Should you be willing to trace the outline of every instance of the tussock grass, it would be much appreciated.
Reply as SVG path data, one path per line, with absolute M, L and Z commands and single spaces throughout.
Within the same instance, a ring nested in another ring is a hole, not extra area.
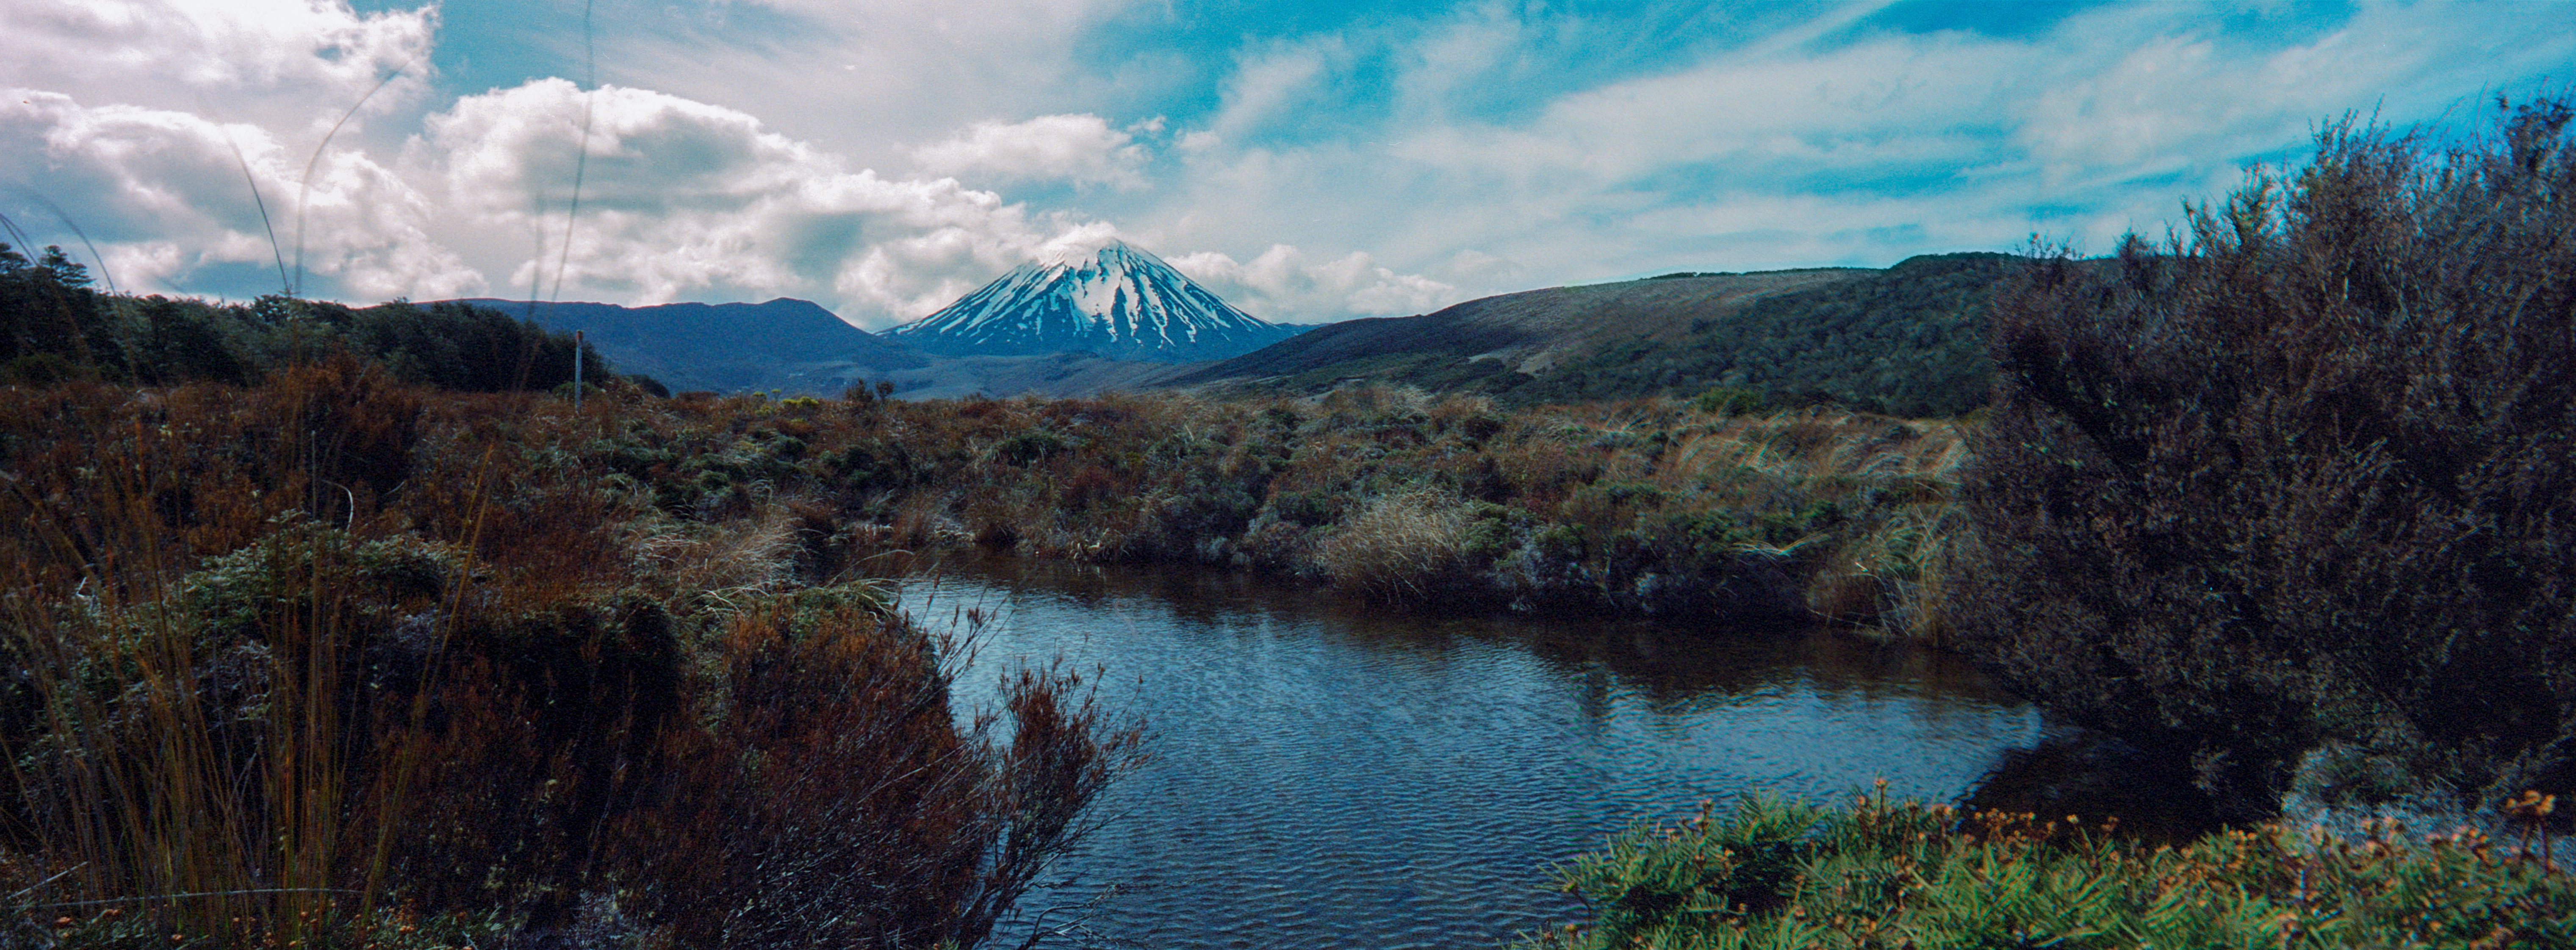
M 1455 570 L 1454 562 L 1467 546 L 1466 530 L 1476 519 L 1462 499 L 1430 490 L 1378 497 L 1319 544 L 1313 560 L 1337 585 L 1388 599 L 1419 598 L 1425 594 L 1421 583 Z
M 442 393 L 400 385 L 379 369 L 342 357 L 282 369 L 252 389 L 204 384 L 138 391 L 82 382 L 8 389 L 0 413 L 0 660 L 16 674 L 0 682 L 0 915 L 27 940 L 101 946 L 487 946 L 503 940 L 724 947 L 973 945 L 984 938 L 1046 863 L 1086 829 L 1085 806 L 1136 752 L 1137 734 L 1088 703 L 1084 679 L 1061 669 L 1016 672 L 992 716 L 960 724 L 947 699 L 965 645 L 923 635 L 868 584 L 798 445 L 818 427 L 763 400 L 661 403 L 623 386 L 578 412 L 537 396 Z M 634 435 L 692 427 L 712 445 L 693 454 L 642 452 Z M 660 490 L 686 476 L 687 498 Z
M 801 586 L 796 556 L 807 539 L 800 537 L 800 517 L 786 504 L 764 497 L 745 516 L 708 523 L 665 520 L 635 521 L 632 538 L 624 543 L 633 556 L 630 570 L 643 585 L 661 595 L 666 606 L 685 611 L 691 599 L 730 611 Z
M 13 403 L 7 492 L 0 505 L 20 528 L 1 541 L 11 561 L 1 648 L 16 671 L 0 722 L 11 765 L 5 799 L 12 867 L 46 875 L 14 897 L 30 920 L 49 907 L 92 909 L 63 927 L 205 936 L 233 943 L 396 931 L 367 882 L 380 880 L 395 825 L 352 817 L 403 796 L 352 775 L 383 722 L 353 707 L 356 585 L 384 582 L 395 552 L 350 541 L 363 504 L 404 471 L 399 461 L 369 454 L 407 439 L 414 397 L 379 387 L 353 365 L 337 363 L 286 371 L 245 406 L 76 385 Z M 250 491 L 203 491 L 202 479 L 229 454 L 263 468 Z M 386 606 L 425 607 L 420 591 L 378 589 Z M 400 786 L 397 765 L 377 773 L 381 786 Z M 230 550 L 208 559 L 198 545 Z

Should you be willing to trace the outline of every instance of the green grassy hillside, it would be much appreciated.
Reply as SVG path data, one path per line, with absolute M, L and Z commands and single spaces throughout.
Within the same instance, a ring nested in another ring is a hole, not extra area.
M 1697 393 L 1720 386 L 1748 390 L 1770 404 L 1832 403 L 1872 412 L 1913 417 L 1957 415 L 1981 405 L 1992 380 L 1992 364 L 1983 351 L 1988 300 L 2011 257 L 1991 252 L 1916 257 L 1851 279 L 1752 300 L 1729 313 L 1689 319 L 1678 333 L 1640 335 L 1614 343 L 1534 377 L 1485 379 L 1478 384 L 1522 404 Z
M 1311 394 L 1362 381 L 1416 386 L 1431 392 L 1490 395 L 1516 406 L 1662 396 L 1692 396 L 1718 387 L 1740 390 L 1744 405 L 1784 407 L 1824 404 L 1912 417 L 1957 415 L 1982 404 L 1993 370 L 1983 351 L 1985 309 L 1993 287 L 2006 271 L 2007 254 L 1973 253 L 1916 257 L 1884 270 L 1825 269 L 1737 274 L 1684 274 L 1613 284 L 1548 289 L 1486 298 L 1421 316 L 1339 323 L 1165 383 L 1228 392 Z

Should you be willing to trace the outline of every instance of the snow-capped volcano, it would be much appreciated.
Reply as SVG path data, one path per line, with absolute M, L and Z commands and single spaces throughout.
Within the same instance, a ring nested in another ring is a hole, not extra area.
M 928 317 L 885 331 L 885 335 L 932 353 L 947 355 L 1016 355 L 1085 351 L 1115 359 L 1179 362 L 1231 358 L 1292 336 L 1306 328 L 1270 324 L 1235 309 L 1146 251 L 1113 240 L 1090 255 L 1048 264 L 1028 263 Z

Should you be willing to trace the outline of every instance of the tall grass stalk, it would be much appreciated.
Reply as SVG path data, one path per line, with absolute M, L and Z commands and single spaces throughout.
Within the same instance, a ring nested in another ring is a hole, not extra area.
M 199 932 L 244 938 L 248 927 L 279 928 L 292 939 L 331 915 L 345 814 L 346 735 L 339 714 L 343 677 L 334 585 L 325 581 L 324 547 L 311 539 L 316 523 L 300 517 L 268 556 L 307 552 L 307 609 L 279 611 L 263 622 L 265 670 L 233 669 L 258 681 L 265 714 L 250 722 L 208 705 L 212 691 L 252 686 L 206 682 L 203 620 L 180 607 L 187 594 L 170 585 L 189 566 L 170 542 L 180 527 L 166 523 L 152 502 L 150 439 L 138 423 L 109 443 L 93 471 L 87 519 L 46 521 L 33 527 L 48 556 L 18 558 L 7 622 L 24 679 L 41 711 L 30 745 L 9 749 L 13 783 L 28 796 L 23 834 L 51 850 L 49 861 L 73 868 L 78 900 L 142 897 L 162 903 L 161 912 Z M 285 425 L 276 457 L 306 462 L 277 488 L 290 495 L 317 487 L 309 429 Z M 44 594 L 65 584 L 86 593 L 67 602 Z M 20 510 L 45 509 L 19 482 Z

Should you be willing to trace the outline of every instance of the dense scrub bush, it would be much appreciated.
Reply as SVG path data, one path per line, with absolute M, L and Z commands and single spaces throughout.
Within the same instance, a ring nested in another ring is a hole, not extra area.
M 634 902 L 684 946 L 921 947 L 948 940 L 965 947 L 979 943 L 1081 825 L 1083 806 L 1109 781 L 1131 737 L 1100 744 L 1105 725 L 1097 708 L 1076 700 L 1080 679 L 1058 671 L 1023 671 L 1008 686 L 1012 739 L 998 748 L 954 723 L 947 697 L 947 647 L 890 618 L 881 601 L 862 588 L 801 591 L 734 615 L 719 635 L 715 661 L 694 689 L 693 729 L 662 730 L 636 802 L 611 828 L 616 880 L 635 882 Z
M 2305 168 L 2261 174 L 2221 206 L 2191 208 L 2188 233 L 2160 247 L 2129 239 L 2107 264 L 2042 256 L 1998 303 L 1993 347 L 2002 372 L 1966 492 L 1982 541 L 1952 579 L 1967 640 L 2033 698 L 2163 753 L 2238 819 L 2268 814 L 2291 788 L 2302 755 L 2321 748 L 2411 777 L 2404 784 L 2471 804 L 2529 787 L 2576 787 L 2576 480 L 2576 162 L 2563 101 L 2510 109 L 2493 138 L 2450 146 L 2345 121 L 2325 128 Z

